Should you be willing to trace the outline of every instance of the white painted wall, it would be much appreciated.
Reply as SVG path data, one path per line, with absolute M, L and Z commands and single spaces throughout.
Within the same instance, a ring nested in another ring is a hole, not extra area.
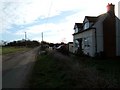
M 102 51 L 103 51 L 103 22 L 106 17 L 107 17 L 107 13 L 102 15 L 97 19 L 99 20 L 95 23 L 94 27 L 96 27 L 96 32 L 97 46 L 97 51 L 98 53 Z
M 73 52 L 74 54 L 77 49 L 77 47 L 75 45 L 76 41 L 75 43 L 75 34 L 73 37 Z
M 95 53 L 95 48 L 94 35 L 94 29 L 92 29 L 87 31 L 74 35 L 74 39 L 76 39 L 83 38 L 82 47 L 83 51 L 85 54 L 89 53 L 89 55 L 93 57 Z M 89 38 L 89 43 L 90 47 L 85 47 L 84 42 L 84 38 Z M 76 50 L 76 48 L 73 49 Z
M 120 20 L 120 0 L 118 3 L 118 17 Z
M 75 53 L 76 52 L 78 47 L 76 47 L 76 35 L 74 35 L 73 38 L 73 53 Z

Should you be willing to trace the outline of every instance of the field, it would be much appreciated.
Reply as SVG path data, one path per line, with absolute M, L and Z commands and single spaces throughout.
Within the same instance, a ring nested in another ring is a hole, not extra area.
M 120 60 L 107 60 L 95 59 L 83 57 L 79 57 L 69 56 L 69 57 L 58 53 L 56 52 L 53 53 L 45 55 L 39 55 L 37 58 L 37 60 L 33 69 L 33 71 L 31 77 L 29 81 L 29 88 L 120 88 Z
M 3 47 L 1 48 L 3 56 L 4 54 L 15 53 L 21 51 L 31 50 L 29 49 L 31 48 L 21 47 Z

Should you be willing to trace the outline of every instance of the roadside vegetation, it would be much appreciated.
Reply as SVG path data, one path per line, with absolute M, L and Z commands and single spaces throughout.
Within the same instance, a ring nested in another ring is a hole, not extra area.
M 35 47 L 40 45 L 41 44 L 37 41 L 32 40 L 34 41 L 27 40 L 25 41 L 26 40 L 18 40 L 20 41 L 16 41 L 10 42 L 1 47 L 0 50 L 3 52 L 1 53 L 0 54 L 4 54 L 2 55 L 6 54 L 15 53 L 21 51 L 27 51 Z
M 33 70 L 29 83 L 29 88 L 56 88 L 65 87 L 65 88 L 70 86 L 72 82 L 70 81 L 71 79 L 69 78 L 71 78 L 68 74 L 70 73 L 66 72 L 67 69 L 69 69 L 64 67 L 62 62 L 60 63 L 56 60 L 57 59 L 53 57 L 52 54 L 48 54 L 46 55 L 38 56 L 38 57 Z
M 49 52 L 46 54 L 42 55 L 38 55 L 37 60 L 34 66 L 31 77 L 29 81 L 28 87 L 31 88 L 120 88 L 120 60 L 97 60 L 90 58 L 86 57 L 82 57 L 70 56 L 70 57 L 62 55 L 63 54 L 53 52 Z
M 31 73 L 30 79 L 28 85 L 29 88 L 120 88 L 120 60 L 114 59 L 105 59 L 95 58 L 85 57 L 79 56 L 79 57 L 74 55 L 68 54 L 67 55 L 59 50 L 51 50 L 47 48 L 47 51 L 45 48 L 47 47 L 43 47 L 46 45 L 42 44 L 44 45 L 41 45 L 41 52 L 37 57 L 36 63 L 35 64 L 33 68 L 32 75 Z M 44 51 L 46 52 L 43 52 Z
M 120 88 L 120 62 L 119 58 L 114 58 L 110 59 L 112 58 L 102 59 L 96 59 L 85 57 L 78 57 L 80 58 L 76 58 L 77 62 L 83 67 L 85 67 L 82 69 L 86 68 L 86 69 L 88 76 L 89 78 L 93 79 L 93 81 L 95 80 L 96 82 L 90 82 L 93 84 L 97 86 L 98 87 L 96 84 L 98 83 L 99 87 L 104 88 Z M 88 74 L 87 72 L 91 72 L 89 73 Z
M 3 55 L 11 53 L 15 53 L 21 51 L 25 51 L 30 50 L 30 48 L 22 47 L 2 47 L 2 53 Z
M 2 47 L 0 45 L 0 56 L 2 53 Z

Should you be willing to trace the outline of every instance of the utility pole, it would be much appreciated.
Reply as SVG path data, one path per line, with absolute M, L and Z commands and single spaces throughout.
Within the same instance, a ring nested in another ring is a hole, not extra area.
M 41 48 L 43 51 L 43 31 L 41 34 L 42 39 L 41 44 Z
M 25 31 L 25 45 L 27 48 L 27 43 L 26 38 L 27 40 L 27 35 Z
M 42 42 L 43 40 L 43 31 L 42 33 Z

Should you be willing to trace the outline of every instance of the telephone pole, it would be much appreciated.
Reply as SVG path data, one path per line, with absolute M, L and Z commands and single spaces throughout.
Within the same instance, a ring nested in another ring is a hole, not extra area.
M 43 31 L 42 33 L 42 42 L 43 40 Z
M 25 45 L 27 48 L 27 43 L 26 38 L 27 40 L 27 35 L 25 31 Z

